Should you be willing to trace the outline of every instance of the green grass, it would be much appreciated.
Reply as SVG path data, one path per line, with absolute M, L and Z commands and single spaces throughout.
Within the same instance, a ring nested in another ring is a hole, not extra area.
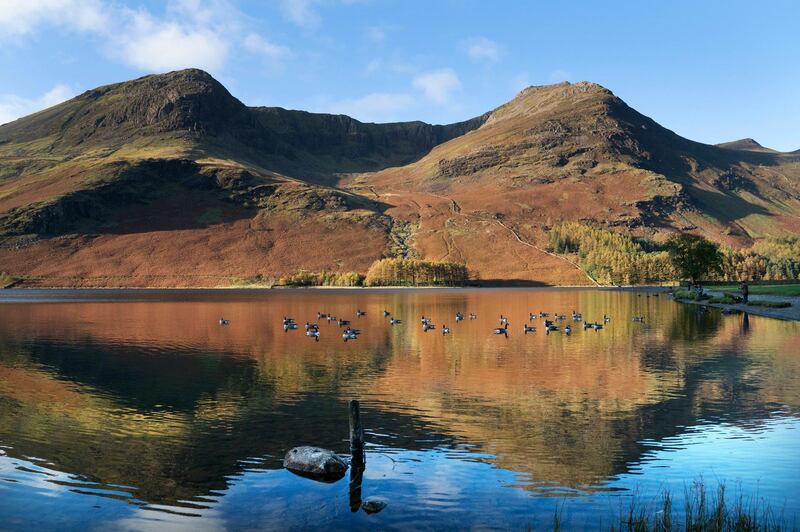
M 707 296 L 704 295 L 699 297 L 696 291 L 687 289 L 677 289 L 672 292 L 674 298 L 679 299 L 697 301 L 707 299 Z
M 232 288 L 273 288 L 276 282 L 274 278 L 270 277 L 265 277 L 261 275 L 257 275 L 253 277 L 236 277 L 231 279 L 229 286 Z
M 708 299 L 708 303 L 723 304 L 736 304 L 741 302 L 741 298 L 726 293 L 723 297 L 712 297 Z
M 787 308 L 792 306 L 790 302 L 782 301 L 767 301 L 755 300 L 748 302 L 748 306 L 755 306 L 771 308 Z
M 627 504 L 621 502 L 618 514 L 605 529 L 613 531 L 638 531 L 645 532 L 686 531 L 709 532 L 737 531 L 748 532 L 794 530 L 796 524 L 781 513 L 776 513 L 764 499 L 753 497 L 747 498 L 740 494 L 732 498 L 728 497 L 726 486 L 720 483 L 715 491 L 710 491 L 700 480 L 695 482 L 684 490 L 683 512 L 676 512 L 674 505 L 675 500 L 672 494 L 666 490 L 658 498 L 647 500 L 634 494 Z M 554 515 L 553 530 L 563 530 L 564 507 L 557 505 Z
M 791 297 L 800 297 L 800 283 L 795 284 L 767 285 L 749 285 L 749 293 L 752 295 L 773 295 Z M 739 285 L 710 286 L 708 289 L 724 291 L 722 292 L 740 293 L 740 289 Z

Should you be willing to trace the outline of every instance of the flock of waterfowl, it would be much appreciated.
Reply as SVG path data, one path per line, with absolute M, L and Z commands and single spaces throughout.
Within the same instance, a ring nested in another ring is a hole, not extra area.
M 537 333 L 537 327 L 531 324 L 538 319 L 542 319 L 545 333 L 559 332 L 569 336 L 573 330 L 573 325 L 569 323 L 563 324 L 568 318 L 566 314 L 555 314 L 551 320 L 548 312 L 529 313 L 528 322 L 523 324 L 523 334 Z M 344 341 L 356 340 L 362 332 L 358 329 L 351 327 L 351 322 L 327 313 L 317 312 L 317 322 L 313 323 L 307 321 L 304 326 L 306 336 L 313 338 L 318 342 L 320 337 L 320 330 L 319 321 L 326 320 L 329 324 L 336 323 L 341 330 L 341 335 Z M 611 321 L 611 317 L 604 314 L 602 320 L 596 322 L 584 321 L 582 314 L 573 310 L 571 316 L 572 323 L 586 330 L 600 331 Z M 493 329 L 493 334 L 509 336 L 509 318 L 502 313 L 499 318 L 500 326 Z M 423 333 L 434 330 L 436 326 L 430 318 L 422 315 L 420 320 Z M 297 323 L 293 318 L 284 316 L 283 321 L 284 332 L 300 329 Z M 387 310 L 383 310 L 383 318 L 389 318 L 389 325 L 397 325 L 402 324 L 402 320 L 396 318 Z M 443 335 L 451 334 L 451 328 L 444 324 L 440 329 Z M 646 320 L 644 316 L 633 316 L 631 321 L 642 323 Z M 455 315 L 456 322 L 464 321 L 465 315 L 458 311 Z M 219 322 L 221 326 L 230 324 L 229 320 L 220 317 Z M 355 312 L 358 318 L 365 316 L 366 312 L 359 309 Z M 477 315 L 471 312 L 468 320 L 477 320 Z

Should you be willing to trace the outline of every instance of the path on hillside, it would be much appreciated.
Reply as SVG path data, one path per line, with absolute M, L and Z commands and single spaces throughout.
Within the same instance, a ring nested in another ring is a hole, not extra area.
M 595 286 L 602 286 L 589 274 L 580 267 L 580 265 L 568 258 L 551 252 L 534 244 L 522 239 L 518 233 L 511 227 L 505 224 L 500 219 L 495 219 L 494 221 L 513 235 L 513 236 L 519 243 L 532 248 L 540 252 L 561 260 L 569 264 L 575 268 L 588 278 Z M 450 208 L 452 212 L 469 220 L 471 215 L 463 213 L 460 204 L 452 198 L 433 193 L 427 193 L 430 195 L 450 202 Z M 488 221 L 481 217 L 475 217 L 480 221 Z

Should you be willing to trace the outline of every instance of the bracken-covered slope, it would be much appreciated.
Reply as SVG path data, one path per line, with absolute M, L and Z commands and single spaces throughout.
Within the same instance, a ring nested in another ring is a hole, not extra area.
M 543 250 L 546 228 L 561 220 L 582 220 L 657 238 L 675 230 L 691 230 L 733 245 L 747 245 L 761 237 L 800 233 L 800 154 L 780 154 L 743 140 L 717 147 L 686 140 L 635 111 L 603 87 L 588 82 L 527 88 L 508 104 L 471 120 L 441 127 L 423 123 L 365 124 L 349 117 L 243 105 L 205 71 L 185 70 L 102 87 L 34 115 L 0 126 L 0 270 L 27 277 L 27 284 L 113 286 L 220 285 L 239 277 L 275 277 L 300 270 L 363 270 L 381 256 L 404 255 L 464 262 L 483 279 L 570 284 L 589 282 L 574 265 Z
M 562 220 L 578 220 L 658 239 L 673 231 L 692 231 L 734 246 L 744 246 L 761 237 L 800 233 L 800 158 L 795 154 L 722 148 L 689 141 L 636 112 L 604 87 L 584 82 L 527 88 L 513 100 L 494 111 L 480 128 L 435 147 L 428 155 L 409 165 L 349 178 L 349 188 L 360 193 L 373 192 L 376 200 L 393 205 L 388 214 L 416 224 L 416 246 L 424 255 L 464 260 L 486 278 L 580 281 L 579 273 L 563 262 L 531 246 L 544 247 L 546 229 Z

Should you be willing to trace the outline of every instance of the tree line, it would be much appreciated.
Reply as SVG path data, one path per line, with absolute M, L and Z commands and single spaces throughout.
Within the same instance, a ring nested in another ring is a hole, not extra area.
M 277 283 L 280 286 L 302 287 L 321 286 L 336 286 L 343 287 L 366 286 L 456 286 L 466 284 L 470 277 L 468 268 L 464 265 L 445 261 L 433 261 L 399 258 L 386 258 L 374 262 L 367 271 L 366 275 L 356 272 L 313 272 L 303 270 L 280 278 Z
M 553 227 L 549 233 L 549 248 L 552 252 L 562 254 L 577 254 L 581 268 L 601 284 L 641 284 L 663 282 L 675 279 L 676 274 L 667 251 L 658 249 L 646 241 L 636 240 L 629 236 L 575 222 L 563 222 Z
M 366 286 L 455 286 L 465 284 L 469 279 L 469 270 L 465 265 L 446 261 L 432 261 L 402 258 L 386 258 L 374 262 L 367 272 L 365 282 Z
M 736 249 L 711 242 L 700 236 L 685 234 L 673 234 L 666 242 L 658 243 L 575 222 L 563 222 L 554 226 L 549 233 L 549 247 L 552 252 L 563 254 L 576 254 L 583 269 L 602 284 L 634 284 L 672 281 L 681 279 L 692 280 L 700 279 L 726 281 L 759 280 L 800 280 L 800 237 L 771 238 L 758 241 L 750 249 Z

